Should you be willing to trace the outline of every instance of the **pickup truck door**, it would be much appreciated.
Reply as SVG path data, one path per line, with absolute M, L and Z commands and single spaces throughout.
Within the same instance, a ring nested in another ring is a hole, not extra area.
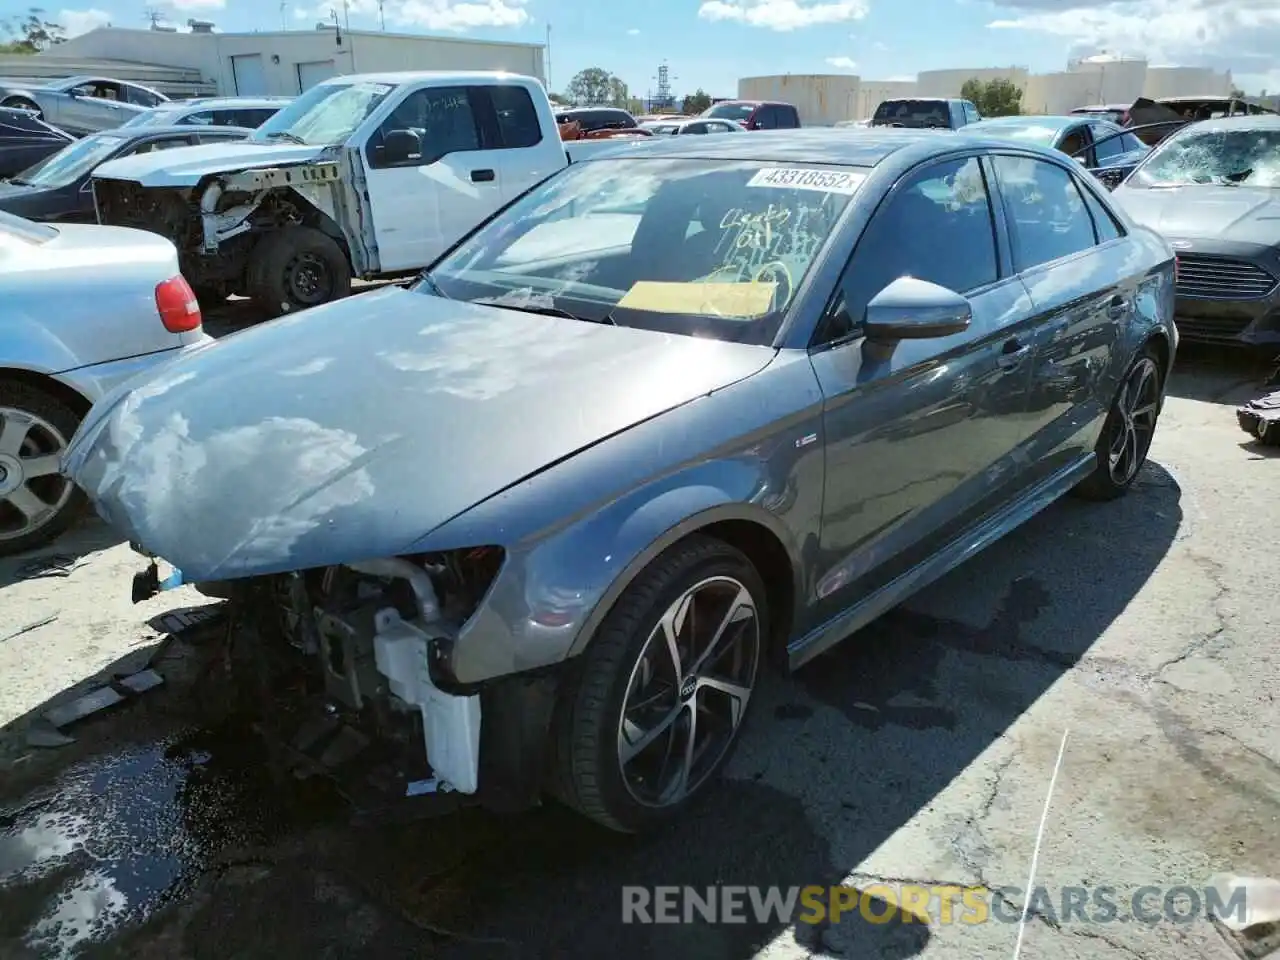
M 482 88 L 465 86 L 426 87 L 410 92 L 370 136 L 363 150 L 369 201 L 381 273 L 419 270 L 501 205 L 504 150 L 490 148 L 483 137 L 481 120 L 487 101 Z M 421 153 L 400 159 L 388 155 L 386 145 L 389 134 L 404 131 L 415 133 L 421 143 Z

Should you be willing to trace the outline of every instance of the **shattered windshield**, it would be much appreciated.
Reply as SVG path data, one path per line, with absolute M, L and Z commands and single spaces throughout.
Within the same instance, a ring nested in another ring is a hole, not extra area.
M 516 310 L 754 344 L 770 344 L 793 297 L 867 173 L 863 168 L 803 164 L 786 167 L 754 161 L 625 158 L 576 164 L 535 188 L 483 227 L 421 278 L 420 292 Z
M 344 142 L 379 105 L 394 88 L 392 84 L 371 82 L 354 83 L 324 83 L 313 87 L 283 108 L 261 126 L 248 139 L 252 141 L 283 141 L 309 145 L 326 146 Z
M 1127 186 L 1158 187 L 1192 184 L 1213 184 L 1255 187 L 1280 187 L 1280 129 L 1248 129 L 1205 131 L 1189 129 L 1171 137 L 1153 151 L 1148 161 L 1137 169 L 1128 181 Z

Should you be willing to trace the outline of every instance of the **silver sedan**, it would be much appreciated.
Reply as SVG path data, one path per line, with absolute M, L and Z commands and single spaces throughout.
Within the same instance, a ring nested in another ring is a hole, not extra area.
M 176 250 L 168 240 L 143 231 L 93 225 L 45 225 L 0 213 L 0 556 L 21 552 L 48 542 L 73 523 L 85 503 L 83 495 L 59 474 L 60 461 L 68 442 L 91 405 L 122 383 L 181 352 L 212 341 L 202 330 L 200 313 L 191 290 L 179 272 Z
M 70 133 L 80 135 L 116 128 L 152 108 L 168 102 L 168 98 L 153 89 L 136 84 L 111 79 L 79 76 L 42 84 L 24 84 L 0 83 L 0 106 L 26 110 Z

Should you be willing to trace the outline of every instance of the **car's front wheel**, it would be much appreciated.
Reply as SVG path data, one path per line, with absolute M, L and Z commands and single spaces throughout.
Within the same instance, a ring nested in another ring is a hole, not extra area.
M 1075 489 L 1080 496 L 1095 500 L 1111 500 L 1123 495 L 1133 484 L 1146 460 L 1154 434 L 1160 410 L 1162 374 L 1159 357 L 1154 348 L 1148 345 L 1139 354 L 1127 371 L 1110 410 L 1096 448 L 1096 464 L 1094 472 Z
M 253 251 L 247 279 L 248 295 L 270 316 L 277 317 L 345 297 L 351 293 L 351 268 L 346 255 L 336 241 L 318 229 L 302 226 L 287 226 L 265 235 Z
M 602 623 L 582 659 L 580 674 L 560 705 L 553 731 L 553 793 L 578 811 L 611 829 L 632 833 L 676 815 L 706 789 L 731 755 L 757 682 L 768 625 L 766 596 L 759 574 L 743 553 L 716 538 L 694 535 L 664 552 L 630 584 Z
M 0 556 L 15 554 L 46 544 L 72 525 L 87 504 L 84 494 L 69 480 L 60 475 L 60 460 L 81 419 L 74 411 L 52 394 L 24 383 L 0 380 Z

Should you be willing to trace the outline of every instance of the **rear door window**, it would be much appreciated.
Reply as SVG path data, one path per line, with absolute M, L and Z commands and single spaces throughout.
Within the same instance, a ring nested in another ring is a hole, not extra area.
M 1020 272 L 1088 250 L 1096 244 L 1093 223 L 1074 179 L 1063 169 L 1055 164 L 1029 157 L 994 155 L 993 160 L 997 172 L 1011 234 L 1014 267 Z
M 1095 154 L 1097 163 L 1101 164 L 1124 153 L 1129 149 L 1124 142 L 1133 135 L 1112 136 L 1118 131 L 1104 124 L 1097 123 L 1091 124 L 1095 145 Z
M 778 118 L 776 110 L 772 105 L 762 105 L 757 110 L 755 116 L 756 123 L 759 129 L 765 130 L 778 128 Z
M 511 149 L 533 147 L 542 140 L 542 132 L 534 104 L 527 90 L 517 85 L 499 85 L 488 88 L 488 95 L 494 111 L 501 147 Z
M 800 127 L 798 113 L 795 107 L 788 105 L 779 105 L 774 108 L 777 112 L 777 127 L 781 129 L 794 129 Z
M 874 122 L 897 124 L 908 128 L 950 127 L 949 105 L 944 100 L 902 100 L 882 103 L 877 109 L 873 118 Z

